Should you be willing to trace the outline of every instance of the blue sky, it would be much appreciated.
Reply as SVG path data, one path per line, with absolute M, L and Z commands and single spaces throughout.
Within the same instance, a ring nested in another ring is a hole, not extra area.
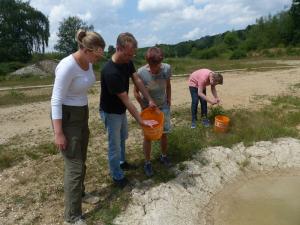
M 271 14 L 273 15 L 285 9 L 289 9 L 293 0 L 186 0 L 80 0 L 30 0 L 30 5 L 44 13 L 49 18 L 50 24 L 50 35 L 48 51 L 52 51 L 54 46 L 57 41 L 57 35 L 59 24 L 63 19 L 69 16 L 78 16 L 89 25 L 93 25 L 96 31 L 102 35 L 108 45 L 115 45 L 116 38 L 119 33 L 127 31 L 133 33 L 138 41 L 140 47 L 145 47 L 157 44 L 175 44 L 182 41 L 193 40 L 198 39 L 206 35 L 212 35 L 231 30 L 244 29 L 247 25 L 255 23 L 257 18 Z

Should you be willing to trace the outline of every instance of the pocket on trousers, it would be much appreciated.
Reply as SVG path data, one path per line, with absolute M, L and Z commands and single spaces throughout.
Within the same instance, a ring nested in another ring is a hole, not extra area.
M 68 145 L 65 151 L 63 151 L 63 153 L 66 157 L 71 158 L 75 158 L 78 153 L 80 153 L 80 139 L 77 137 L 72 137 L 68 144 Z

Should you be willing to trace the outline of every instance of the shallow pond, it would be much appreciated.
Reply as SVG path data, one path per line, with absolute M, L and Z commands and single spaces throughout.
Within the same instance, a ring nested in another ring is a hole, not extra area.
M 207 218 L 208 224 L 221 225 L 300 225 L 300 175 L 299 171 L 290 171 L 283 173 L 276 173 L 265 175 L 256 176 L 249 179 L 242 178 L 241 180 L 227 187 L 216 195 L 209 207 L 209 218 Z

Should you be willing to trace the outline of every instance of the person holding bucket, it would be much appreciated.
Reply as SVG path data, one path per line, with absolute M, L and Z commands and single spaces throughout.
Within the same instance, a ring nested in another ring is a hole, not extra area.
M 137 44 L 135 37 L 131 33 L 125 32 L 127 33 L 122 33 L 118 36 L 116 46 L 116 51 L 111 58 L 103 67 L 101 74 L 101 86 L 100 105 L 99 109 L 101 118 L 105 125 L 108 135 L 108 157 L 110 173 L 115 184 L 121 188 L 125 187 L 128 183 L 128 181 L 124 174 L 123 170 L 135 169 L 136 167 L 127 162 L 125 156 L 125 142 L 128 136 L 128 128 L 126 110 L 126 108 L 141 126 L 151 126 L 153 121 L 147 121 L 142 119 L 138 111 L 128 96 L 129 86 L 129 79 L 131 78 L 133 82 L 146 97 L 149 102 L 149 107 L 156 107 L 156 106 L 137 74 L 132 60 L 135 55 Z
M 140 78 L 143 82 L 153 100 L 159 108 L 164 114 L 164 122 L 163 133 L 160 140 L 161 149 L 162 153 L 160 157 L 160 162 L 169 168 L 170 164 L 169 159 L 167 155 L 167 145 L 168 141 L 167 139 L 167 135 L 170 131 L 170 117 L 171 95 L 171 84 L 170 80 L 171 76 L 171 65 L 164 63 L 162 63 L 163 59 L 163 53 L 161 49 L 157 47 L 152 47 L 147 50 L 145 57 L 148 64 L 138 69 L 137 73 Z M 145 174 L 149 177 L 153 175 L 153 171 L 150 159 L 151 149 L 151 140 L 147 140 L 144 136 L 143 148 L 145 156 L 145 161 L 144 170 Z M 134 89 L 134 95 L 142 109 L 148 108 L 149 104 L 148 100 L 142 95 L 140 93 L 136 87 Z
M 189 76 L 188 83 L 192 101 L 191 104 L 191 108 L 192 120 L 191 127 L 192 129 L 196 127 L 197 116 L 197 112 L 199 101 L 200 99 L 201 107 L 201 113 L 202 123 L 205 127 L 209 127 L 210 123 L 207 117 L 207 102 L 213 105 L 218 104 L 220 100 L 217 94 L 216 88 L 215 86 L 219 84 L 223 84 L 223 77 L 220 73 L 207 69 L 200 69 L 195 71 Z M 213 97 L 210 100 L 206 95 L 206 86 L 211 85 L 211 92 Z

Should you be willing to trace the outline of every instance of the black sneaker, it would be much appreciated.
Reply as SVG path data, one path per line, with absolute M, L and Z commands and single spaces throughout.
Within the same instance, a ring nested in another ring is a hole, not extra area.
M 137 166 L 132 164 L 129 164 L 129 163 L 125 161 L 124 163 L 120 164 L 120 168 L 123 170 L 136 170 L 137 168 Z
M 161 155 L 159 159 L 160 163 L 167 167 L 170 167 L 171 165 L 171 163 L 168 157 L 167 156 L 163 156 Z
M 154 172 L 153 174 L 153 171 L 151 163 L 145 163 L 144 167 L 144 171 L 147 177 L 149 177 L 153 176 Z
M 113 178 L 114 184 L 120 188 L 123 189 L 128 183 L 129 185 L 129 182 L 127 178 L 125 177 L 119 180 L 117 180 Z

